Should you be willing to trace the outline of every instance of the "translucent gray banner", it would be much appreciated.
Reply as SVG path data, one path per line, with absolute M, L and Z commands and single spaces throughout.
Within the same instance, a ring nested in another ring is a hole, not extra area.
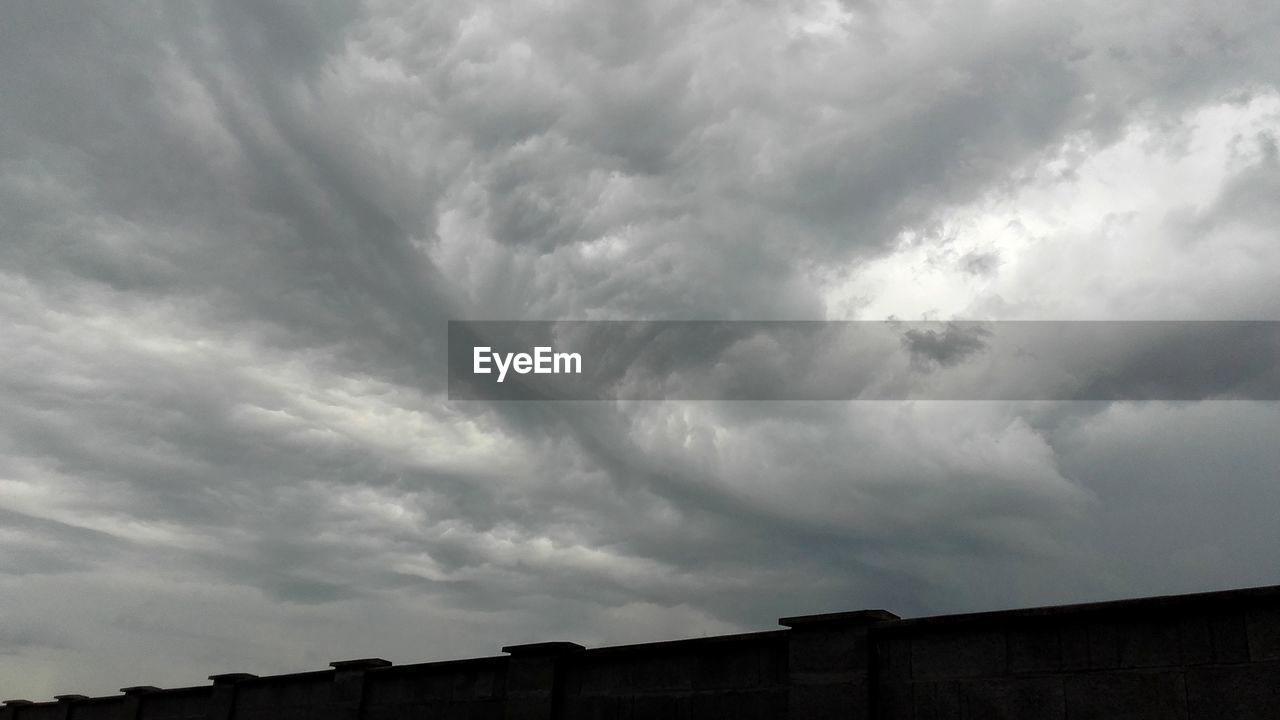
M 499 401 L 580 400 L 998 400 L 1185 401 L 1209 399 L 1280 400 L 1280 321 L 954 321 L 950 322 L 634 321 L 450 321 L 448 331 L 448 391 L 450 399 Z

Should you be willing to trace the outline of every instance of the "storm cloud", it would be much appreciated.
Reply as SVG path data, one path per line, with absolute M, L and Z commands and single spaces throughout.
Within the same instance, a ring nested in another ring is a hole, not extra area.
M 505 643 L 566 639 L 590 645 L 766 628 L 779 616 L 879 606 L 911 615 L 1275 583 L 1280 414 L 1275 402 L 494 403 L 449 401 L 446 392 L 447 320 L 1280 320 L 1278 5 L 1253 2 L 960 3 L 807 1 L 482 3 L 230 1 L 1 3 L 0 52 L 0 674 L 5 698 L 201 683 L 213 672 L 294 672 L 361 655 L 409 661 L 493 654 Z M 1171 353 L 1194 353 L 1200 338 L 1179 335 L 1116 346 L 1116 364 L 1075 380 L 1096 398 L 1108 382 L 1134 384 Z M 936 383 L 950 383 L 984 339 L 948 334 L 909 339 Z M 1228 383 L 1275 381 L 1265 349 L 1245 347 Z M 1196 375 L 1172 379 L 1214 394 L 1224 383 Z M 744 344 L 766 373 L 777 349 Z

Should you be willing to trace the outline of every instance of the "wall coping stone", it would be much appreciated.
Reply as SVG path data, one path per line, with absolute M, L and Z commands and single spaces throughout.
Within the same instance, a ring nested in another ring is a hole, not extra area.
M 378 676 L 389 675 L 397 676 L 403 674 L 431 673 L 438 671 L 450 671 L 458 667 L 473 666 L 482 667 L 486 665 L 503 665 L 511 659 L 506 655 L 496 655 L 492 656 L 436 661 L 395 665 L 379 670 Z
M 250 673 L 226 673 L 222 674 L 208 675 L 208 679 L 212 681 L 214 685 L 228 685 L 233 684 L 247 680 L 259 678 L 258 676 Z
M 501 651 L 510 655 L 519 657 L 532 656 L 553 656 L 579 652 L 585 650 L 584 646 L 571 642 L 557 641 L 544 642 L 504 646 Z
M 120 692 L 126 695 L 137 695 L 160 691 L 162 689 L 155 686 L 145 685 L 143 686 L 132 686 L 118 689 Z
M 836 626 L 860 626 L 889 621 L 895 621 L 901 619 L 896 614 L 880 609 L 869 609 L 856 611 L 838 612 L 782 618 L 778 619 L 778 624 L 794 629 L 825 628 Z
M 331 668 L 322 670 L 305 671 L 275 675 L 261 676 L 253 675 L 237 682 L 243 682 L 250 685 L 266 685 L 311 680 L 322 682 L 334 676 L 335 670 Z
M 788 635 L 788 630 L 770 630 L 757 632 L 671 640 L 590 648 L 585 651 L 585 656 L 592 658 L 606 656 L 657 655 L 684 649 L 698 652 L 707 646 L 747 644 L 768 640 L 780 642 Z
M 380 658 L 364 658 L 340 661 L 336 661 L 329 663 L 331 667 L 338 670 L 371 669 L 387 667 L 391 666 L 393 662 Z
M 901 619 L 875 627 L 876 633 L 906 631 L 913 629 L 946 625 L 963 626 L 1003 625 L 1013 622 L 1029 622 L 1065 619 L 1077 622 L 1088 622 L 1097 617 L 1128 617 L 1144 621 L 1156 621 L 1197 610 L 1218 613 L 1280 603 L 1280 585 L 1233 590 L 1204 592 L 1200 593 L 1134 598 L 1119 600 L 946 615 Z

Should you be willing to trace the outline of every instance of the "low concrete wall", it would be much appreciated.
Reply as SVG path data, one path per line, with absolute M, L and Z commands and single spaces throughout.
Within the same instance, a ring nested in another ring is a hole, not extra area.
M 587 650 L 572 643 L 556 642 L 506 647 L 497 657 L 399 666 L 377 659 L 334 662 L 330 670 L 259 678 L 248 674 L 216 675 L 208 686 L 165 690 L 145 686 L 125 688 L 122 695 L 100 698 L 66 695 L 52 702 L 7 701 L 0 710 L 0 720 L 377 720 L 469 718 L 479 720 L 588 720 L 666 718 L 965 720 L 1011 718 L 1019 720 L 1182 720 L 1280 718 L 1280 586 L 1236 591 L 1069 606 L 903 620 L 879 610 L 784 618 L 784 630 Z
M 898 621 L 871 630 L 877 679 L 873 699 L 877 717 L 885 720 L 996 718 L 1032 718 L 1048 720 L 1199 719 L 1280 718 L 1280 587 L 1256 590 Z
M 787 699 L 787 632 L 772 632 L 591 650 L 566 657 L 560 717 L 575 718 L 645 717 L 770 718 L 784 717 Z

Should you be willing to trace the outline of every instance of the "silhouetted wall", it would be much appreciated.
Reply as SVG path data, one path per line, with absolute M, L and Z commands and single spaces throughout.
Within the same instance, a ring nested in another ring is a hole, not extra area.
M 872 629 L 877 680 L 873 702 L 879 718 L 1030 718 L 1049 720 L 1114 720 L 1124 718 L 1213 719 L 1280 719 L 1280 588 L 1272 588 L 1061 607 L 896 621 Z
M 1081 605 L 904 620 L 880 610 L 785 618 L 777 631 L 586 650 L 572 643 L 556 642 L 506 647 L 498 657 L 398 666 L 376 659 L 335 662 L 330 670 L 259 678 L 245 674 L 216 675 L 209 686 L 167 690 L 143 686 L 123 689 L 120 696 L 100 698 L 66 695 L 53 702 L 7 701 L 0 711 L 0 720 L 401 720 L 413 719 L 538 720 L 675 719 L 679 718 L 901 720 L 1013 718 L 1019 720 L 1187 720 L 1280 718 L 1280 591 L 1279 587 Z

